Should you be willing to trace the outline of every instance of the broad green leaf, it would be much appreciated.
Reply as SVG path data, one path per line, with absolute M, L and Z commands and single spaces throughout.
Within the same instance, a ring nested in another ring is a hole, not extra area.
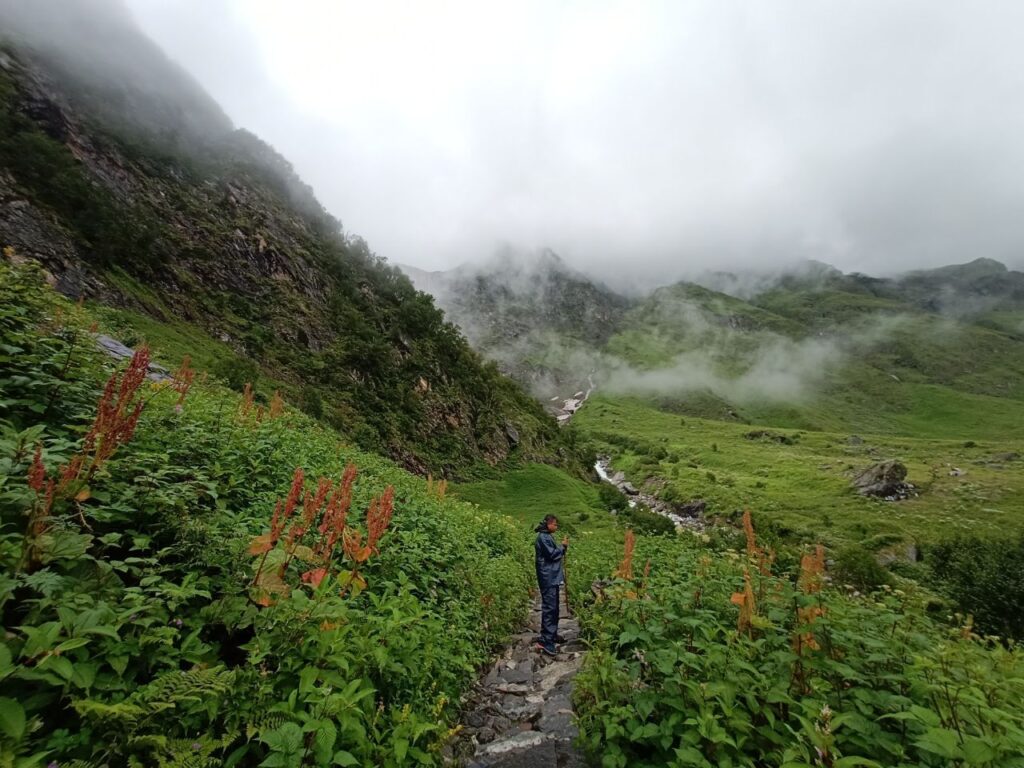
M 26 719 L 24 710 L 20 704 L 14 700 L 3 696 L 0 700 L 0 730 L 11 739 L 16 741 L 20 740 L 25 731 Z
M 955 758 L 958 753 L 957 743 L 958 739 L 956 732 L 948 729 L 938 728 L 929 728 L 915 743 L 919 748 L 945 758 Z
M 848 756 L 837 759 L 833 764 L 834 768 L 883 768 L 880 764 L 872 760 L 866 758 L 855 756 Z
M 975 765 L 988 763 L 996 759 L 997 753 L 987 741 L 976 737 L 969 737 L 964 741 L 963 748 L 964 757 L 969 764 Z
M 56 651 L 65 652 L 71 650 L 87 645 L 90 641 L 88 638 L 72 638 L 62 642 L 57 646 Z
M 70 681 L 74 673 L 74 667 L 70 660 L 63 657 L 54 655 L 50 655 L 43 658 L 36 667 L 41 670 L 49 670 L 54 672 L 66 681 Z
M 403 738 L 396 738 L 394 744 L 394 749 L 396 760 L 400 763 L 404 761 L 408 750 L 409 744 L 408 740 Z

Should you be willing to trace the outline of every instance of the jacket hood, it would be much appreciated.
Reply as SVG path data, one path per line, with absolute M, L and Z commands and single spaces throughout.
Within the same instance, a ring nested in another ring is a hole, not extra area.
M 542 532 L 547 532 L 547 526 L 546 522 L 542 520 L 535 529 L 535 532 L 541 533 Z

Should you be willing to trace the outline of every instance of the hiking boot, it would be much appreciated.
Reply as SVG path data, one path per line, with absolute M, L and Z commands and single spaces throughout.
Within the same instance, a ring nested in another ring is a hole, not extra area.
M 554 640 L 556 644 L 562 644 L 566 642 L 566 640 L 561 634 L 557 634 Z M 538 636 L 533 639 L 534 644 L 541 644 L 541 638 Z
M 535 646 L 535 650 L 539 652 L 543 653 L 548 656 L 553 657 L 557 656 L 557 650 L 553 646 L 551 647 L 546 646 L 541 643 L 537 643 Z

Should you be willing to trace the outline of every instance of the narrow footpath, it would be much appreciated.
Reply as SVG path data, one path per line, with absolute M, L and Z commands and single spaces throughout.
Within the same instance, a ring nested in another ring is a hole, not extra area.
M 461 734 L 453 749 L 454 764 L 471 768 L 582 768 L 586 762 L 573 743 L 578 733 L 573 719 L 571 699 L 573 678 L 581 665 L 584 651 L 576 619 L 564 617 L 564 609 L 559 631 L 565 639 L 555 659 L 533 650 L 540 626 L 540 604 L 538 596 L 532 607 L 527 627 L 518 635 L 514 636 L 510 645 L 470 694 Z

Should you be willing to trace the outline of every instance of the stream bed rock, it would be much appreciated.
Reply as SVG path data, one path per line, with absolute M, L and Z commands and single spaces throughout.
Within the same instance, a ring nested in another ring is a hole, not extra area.
M 667 502 L 637 488 L 625 479 L 625 475 L 620 471 L 612 470 L 609 456 L 600 456 L 597 461 L 594 468 L 600 479 L 611 484 L 628 496 L 630 507 L 639 503 L 647 507 L 653 512 L 669 519 L 676 525 L 677 530 L 682 528 L 704 532 L 708 526 L 702 516 L 707 506 L 706 501 L 698 498 L 689 502 L 675 504 Z

